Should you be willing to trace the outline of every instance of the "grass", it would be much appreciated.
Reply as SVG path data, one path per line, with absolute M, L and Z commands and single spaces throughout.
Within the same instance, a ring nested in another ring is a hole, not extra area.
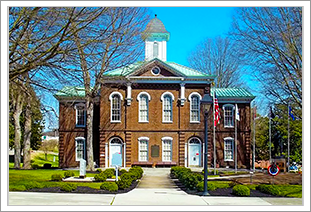
M 225 175 L 238 175 L 249 174 L 249 172 L 245 171 L 237 171 L 237 173 L 234 172 L 236 171 L 220 171 L 220 174 Z
M 231 181 L 210 181 L 210 183 L 213 183 L 216 187 L 217 189 L 222 188 L 229 188 L 230 186 Z
M 51 179 L 51 175 L 54 174 L 60 174 L 63 176 L 65 171 L 61 170 L 50 170 L 46 169 L 30 170 L 14 170 L 10 169 L 9 172 L 9 190 L 12 191 L 22 191 L 27 190 L 27 187 L 42 187 L 40 188 L 47 187 L 59 187 L 62 185 L 66 184 L 68 182 L 52 182 Z M 100 189 L 100 185 L 103 183 L 82 183 L 70 182 L 78 186 L 86 186 L 91 188 Z M 92 177 L 96 174 L 92 173 L 87 173 L 86 176 L 88 177 Z M 75 176 L 79 176 L 79 171 L 77 170 L 72 172 L 76 173 L 75 174 Z
M 52 167 L 57 168 L 59 164 L 58 155 L 51 154 L 47 154 L 47 160 L 45 160 L 45 156 L 44 152 L 35 152 L 31 153 L 31 164 L 34 165 L 34 164 L 39 166 L 40 167 L 44 167 L 42 166 L 46 163 L 48 163 L 52 165 Z M 14 168 L 14 163 L 12 162 L 9 163 L 9 168 Z M 55 162 L 53 162 L 53 159 L 55 155 Z M 21 165 L 21 169 L 23 165 L 23 163 L 22 162 Z

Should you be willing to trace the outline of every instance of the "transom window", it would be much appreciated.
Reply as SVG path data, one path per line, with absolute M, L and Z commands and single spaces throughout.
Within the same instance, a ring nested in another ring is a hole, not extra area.
M 161 97 L 163 108 L 162 115 L 163 113 L 162 118 L 163 122 L 167 122 L 170 123 L 173 121 L 173 116 L 172 111 L 173 113 L 172 103 L 174 99 L 174 98 L 173 94 L 169 92 L 164 92 Z
M 234 156 L 233 149 L 233 145 L 234 139 L 230 137 L 228 137 L 224 139 L 224 160 L 227 161 L 233 161 L 233 154 Z
M 139 102 L 139 122 L 148 122 L 149 120 L 149 107 L 150 95 L 146 92 L 143 92 L 139 93 L 137 98 Z
M 148 144 L 149 138 L 145 137 L 141 137 L 137 140 L 139 140 L 139 161 L 148 161 Z
M 79 137 L 75 139 L 76 145 L 76 161 L 80 161 L 81 159 L 85 159 L 85 138 Z
M 189 95 L 190 105 L 190 122 L 195 123 L 201 122 L 200 121 L 200 105 L 201 95 L 199 93 L 195 92 L 194 92 Z
M 166 137 L 162 138 L 162 161 L 172 161 L 172 138 L 170 137 Z
M 112 92 L 109 97 L 109 99 L 111 102 L 111 122 L 121 122 L 121 100 L 123 100 L 121 93 L 117 92 Z
M 230 104 L 227 104 L 223 106 L 224 114 L 224 126 L 227 127 L 233 127 L 234 125 L 234 106 Z
M 76 113 L 76 126 L 79 127 L 85 127 L 86 123 L 86 115 L 85 104 L 81 103 L 75 105 Z

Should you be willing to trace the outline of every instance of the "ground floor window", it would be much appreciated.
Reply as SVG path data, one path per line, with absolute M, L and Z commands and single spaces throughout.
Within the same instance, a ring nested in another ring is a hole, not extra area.
M 148 142 L 149 138 L 143 137 L 142 137 L 138 139 L 139 141 L 139 161 L 148 161 Z
M 79 137 L 75 139 L 76 143 L 76 149 L 75 147 L 76 153 L 76 161 L 80 161 L 81 159 L 85 159 L 85 138 Z
M 224 139 L 224 160 L 227 161 L 233 161 L 233 154 L 234 156 L 233 149 L 234 139 L 230 137 L 228 137 Z
M 162 139 L 162 161 L 171 161 L 172 159 L 172 138 L 170 137 L 165 137 L 163 138 Z

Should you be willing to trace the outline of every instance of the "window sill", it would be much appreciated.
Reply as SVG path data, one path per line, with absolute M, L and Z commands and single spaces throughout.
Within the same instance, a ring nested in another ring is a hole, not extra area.
M 224 128 L 234 128 L 234 126 L 224 126 Z
M 223 161 L 233 162 L 235 160 L 231 159 L 233 160 L 225 160 Z
M 191 124 L 200 124 L 202 122 L 198 121 L 190 121 Z
M 174 122 L 172 121 L 162 121 L 162 123 L 168 123 L 169 124 Z
M 85 125 L 77 125 L 74 127 L 79 128 L 83 128 L 87 126 Z
M 140 121 L 137 123 L 149 123 L 149 121 Z
M 121 123 L 121 121 L 111 121 L 111 123 Z

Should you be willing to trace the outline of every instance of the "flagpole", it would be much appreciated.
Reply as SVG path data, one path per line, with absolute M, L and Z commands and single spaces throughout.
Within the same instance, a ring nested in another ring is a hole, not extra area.
M 255 172 L 255 141 L 256 143 L 255 138 L 256 129 L 255 131 L 256 127 L 255 123 L 256 115 L 256 106 L 254 106 L 253 112 L 254 110 L 253 119 L 253 123 L 254 121 L 253 127 L 254 125 L 253 130 L 253 172 Z
M 288 165 L 288 171 L 289 173 L 290 161 L 290 127 L 289 112 L 289 102 L 288 105 L 288 115 L 287 113 L 288 117 L 288 159 L 287 157 Z
M 235 112 L 235 173 L 237 173 L 237 114 L 236 116 L 237 111 L 236 111 Z M 238 110 L 237 109 L 237 104 L 235 109 L 236 110 Z
M 269 123 L 269 159 L 270 165 L 272 161 L 271 160 L 271 123 L 272 109 L 270 105 Z
M 213 98 L 213 119 L 214 123 L 213 130 L 213 139 L 214 155 L 214 175 L 216 175 L 216 148 L 215 133 L 215 127 L 216 129 L 215 120 L 215 91 L 214 89 Z

